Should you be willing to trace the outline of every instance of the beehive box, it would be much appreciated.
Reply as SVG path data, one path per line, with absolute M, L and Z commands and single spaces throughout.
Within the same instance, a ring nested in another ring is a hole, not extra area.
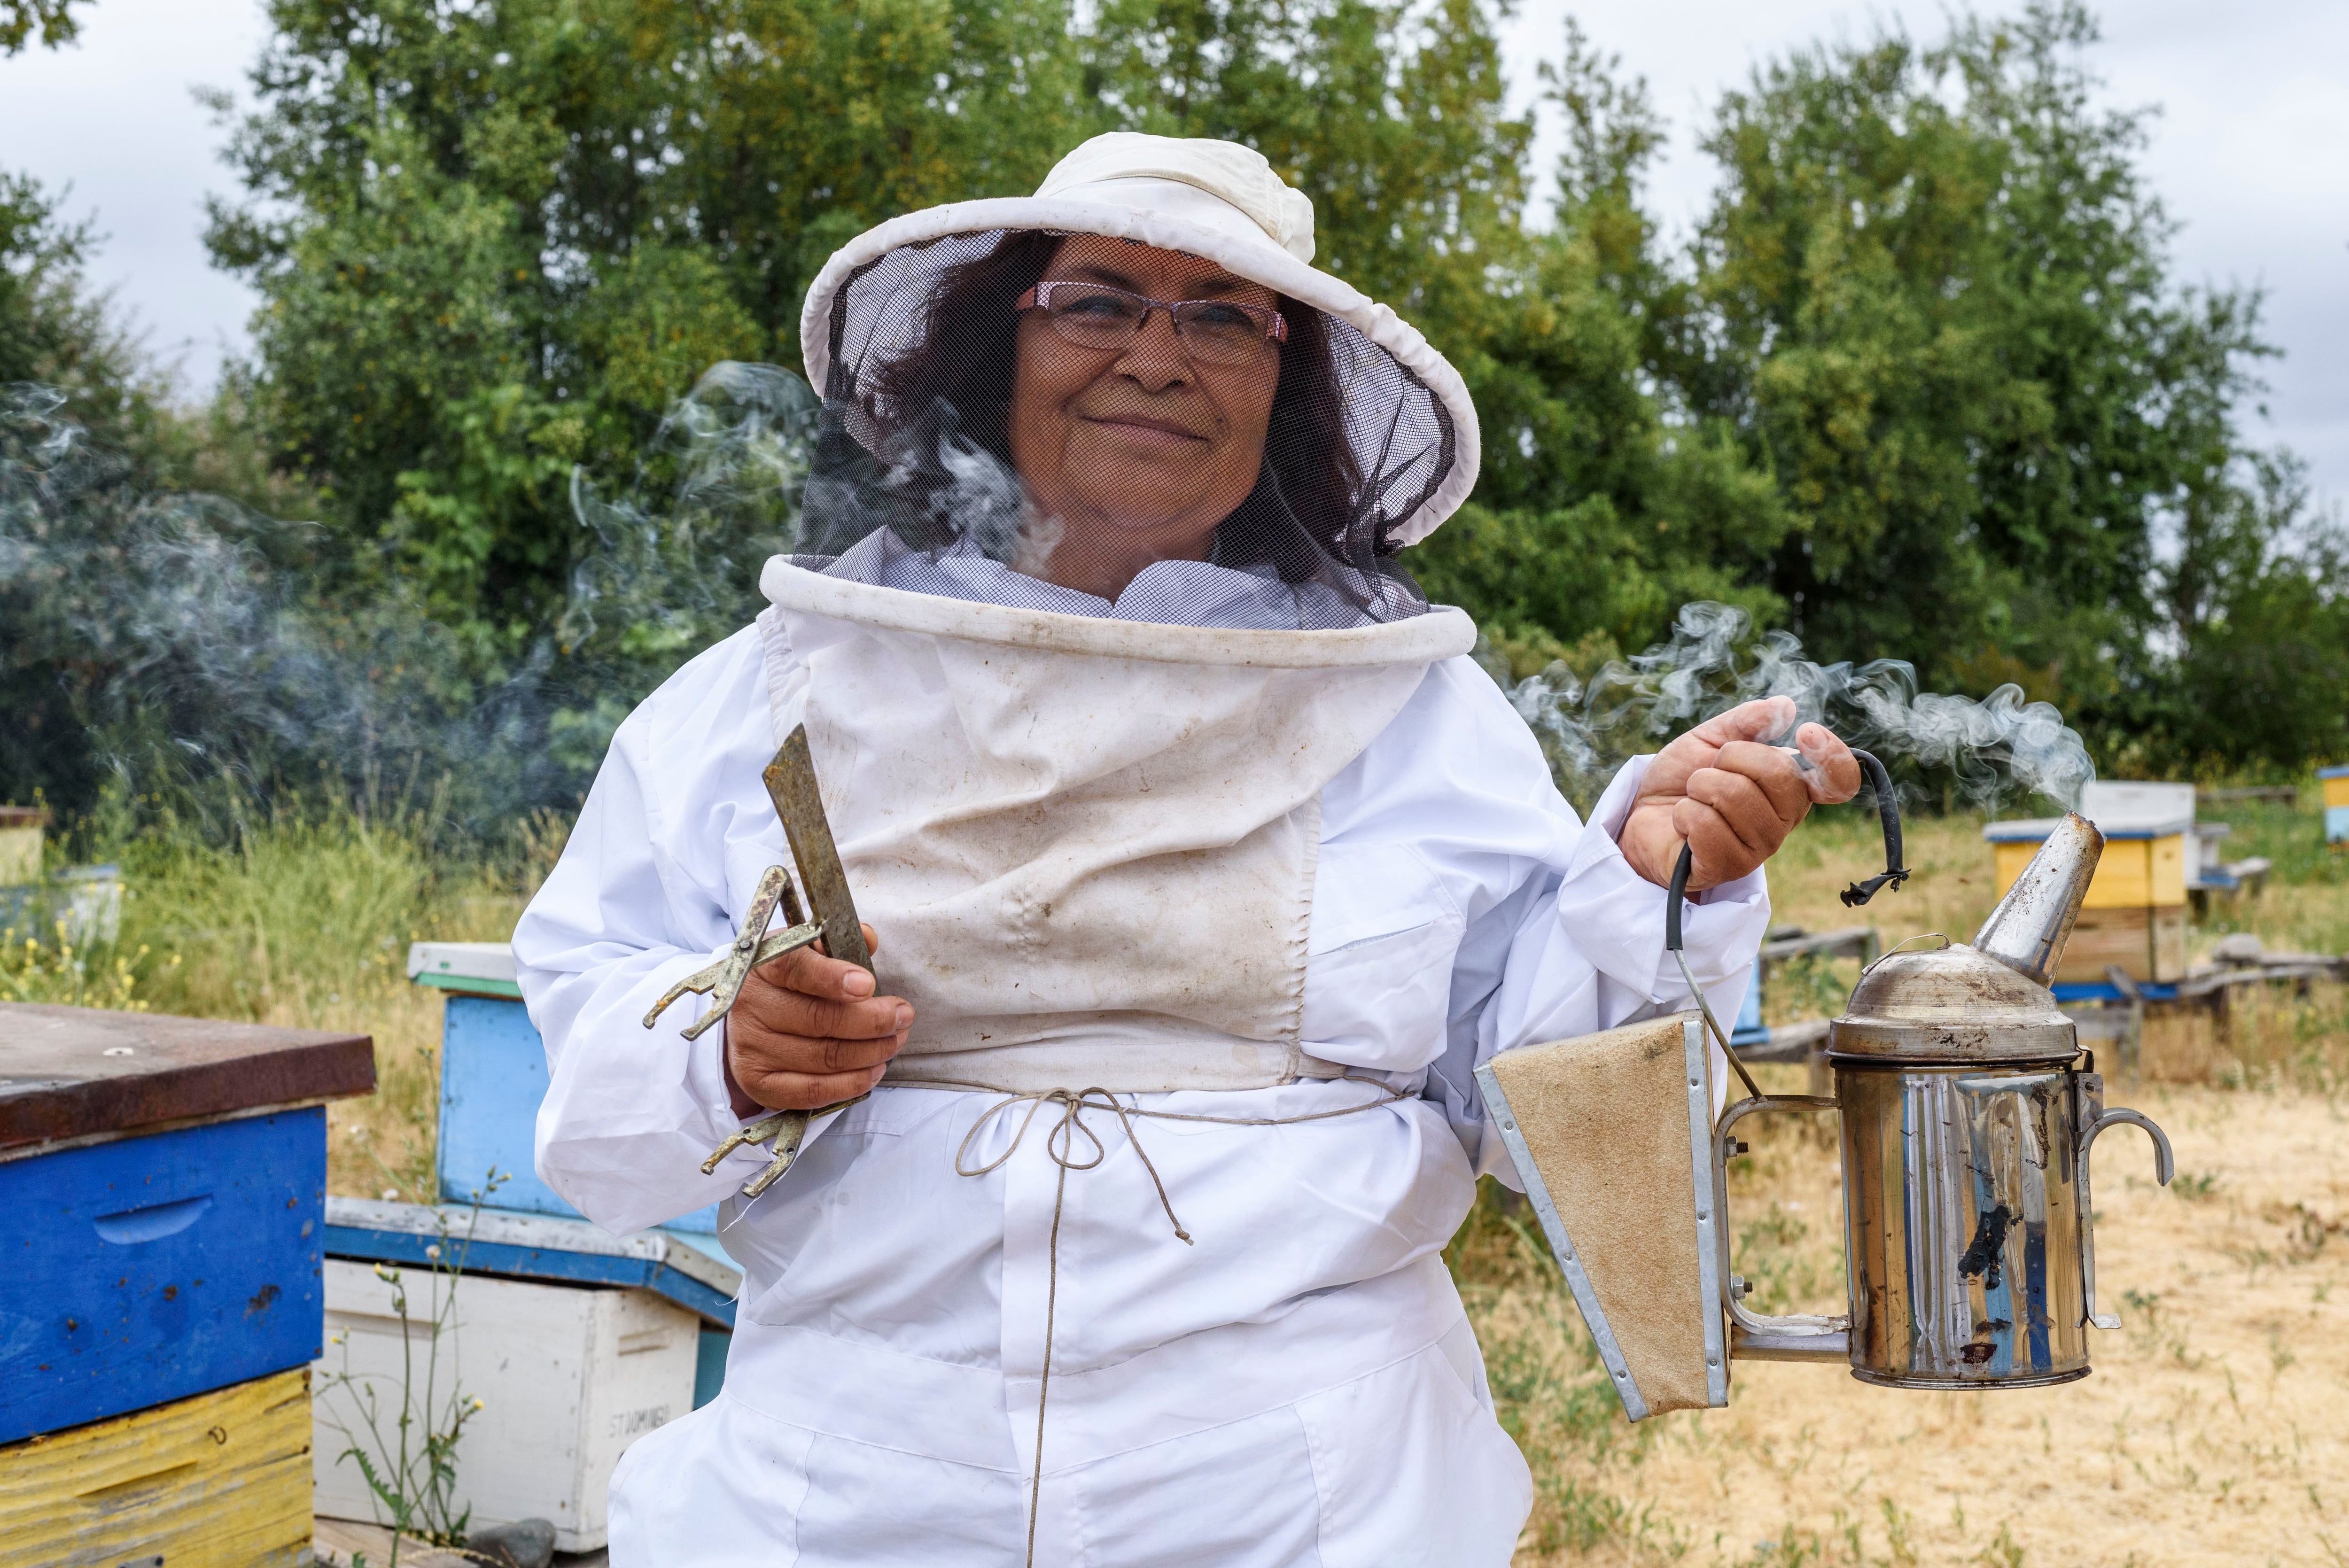
M 326 1140 L 323 1100 L 373 1088 L 372 1046 L 367 1037 L 46 1006 L 0 1005 L 0 1443 L 55 1431 L 306 1365 L 319 1345 Z
M 0 1447 L 0 1565 L 17 1568 L 111 1568 L 160 1563 L 166 1568 L 294 1568 L 311 1560 L 311 1415 L 306 1368 L 295 1369 Z
M 593 1551 L 605 1542 L 610 1476 L 629 1444 L 692 1409 L 699 1326 L 696 1315 L 647 1290 L 579 1288 L 408 1266 L 396 1284 L 384 1265 L 329 1258 L 325 1269 L 327 1344 L 316 1367 L 315 1507 L 322 1518 L 374 1520 L 376 1510 L 356 1461 L 342 1457 L 350 1447 L 374 1442 L 364 1410 L 372 1390 L 378 1430 L 390 1435 L 399 1409 L 403 1375 L 419 1393 L 429 1367 L 437 1404 L 420 1418 L 445 1429 L 448 1400 L 482 1400 L 456 1445 L 454 1492 L 477 1526 L 539 1516 L 555 1523 L 560 1552 Z M 445 1317 L 436 1314 L 435 1288 L 450 1305 Z M 408 1311 L 403 1317 L 394 1300 L 404 1284 Z
M 441 1055 L 441 1096 L 437 1159 L 441 1200 L 452 1203 L 471 1202 L 493 1169 L 505 1176 L 488 1201 L 501 1210 L 579 1219 L 578 1212 L 537 1177 L 533 1144 L 537 1115 L 548 1086 L 545 1047 L 522 1001 L 510 945 L 502 943 L 421 943 L 411 944 L 407 972 L 413 982 L 446 992 Z M 714 1235 L 718 1212 L 714 1205 L 674 1222 L 668 1228 Z M 647 1047 L 657 1048 L 654 1035 L 646 1035 Z
M 708 1403 L 721 1389 L 741 1282 L 741 1273 L 712 1235 L 661 1227 L 622 1239 L 585 1220 L 456 1205 L 436 1207 L 330 1195 L 326 1207 L 326 1249 L 329 1256 L 402 1265 L 428 1266 L 439 1255 L 454 1256 L 467 1273 L 575 1284 L 643 1287 L 694 1314 L 701 1320 L 693 1408 Z
M 2349 843 L 2349 766 L 2320 769 L 2319 776 L 2323 794 L 2325 833 L 2327 842 L 2333 844 Z
M 49 816 L 46 809 L 0 805 L 0 887 L 35 885 L 42 880 L 43 834 Z
M 2099 781 L 2085 790 L 2081 810 L 2105 836 L 2106 845 L 2055 979 L 2059 983 L 2101 983 L 2108 966 L 2117 965 L 2135 980 L 2168 983 L 2183 978 L 2188 962 L 2187 889 L 2199 878 L 2192 785 Z M 1995 854 L 1999 893 L 2003 897 L 2058 821 L 2057 818 L 1990 823 L 1983 830 Z

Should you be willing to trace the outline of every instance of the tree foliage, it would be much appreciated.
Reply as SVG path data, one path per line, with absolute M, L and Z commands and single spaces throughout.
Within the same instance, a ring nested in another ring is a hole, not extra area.
M 273 0 L 275 36 L 254 79 L 265 108 L 239 128 L 233 152 L 255 202 L 215 209 L 209 239 L 216 258 L 254 280 L 268 302 L 256 326 L 268 415 L 284 462 L 315 477 L 344 527 L 390 541 L 442 614 L 481 641 L 486 657 L 518 645 L 549 614 L 579 541 L 564 498 L 574 463 L 618 469 L 702 369 L 721 359 L 796 361 L 798 300 L 835 244 L 891 213 L 941 201 L 1029 190 L 1071 133 L 1075 66 L 1064 49 L 1029 50 L 1068 31 L 1054 1 L 744 0 L 693 5 L 633 0 L 510 0 L 493 6 L 438 0 Z
M 1792 522 L 1765 578 L 1806 642 L 1846 657 L 1909 657 L 1932 682 L 1982 689 L 2013 676 L 2058 702 L 2116 758 L 2132 751 L 2135 766 L 2304 758 L 2245 730 L 2178 722 L 2206 631 L 2241 621 L 2231 603 L 2188 610 L 2194 539 L 2215 531 L 2269 566 L 2296 524 L 2236 425 L 2258 359 L 2275 351 L 2258 335 L 2256 294 L 2175 284 L 2167 244 L 2175 229 L 2137 169 L 2149 111 L 2100 109 L 2083 54 L 2096 39 L 2093 18 L 2075 4 L 2040 4 L 2008 22 L 1963 18 L 1932 48 L 1889 32 L 1867 44 L 1810 49 L 1764 67 L 1723 102 L 1706 142 L 1724 177 L 1685 268 L 1690 287 L 1658 370 L 1692 417 L 1726 422 L 1754 462 L 1770 469 Z M 2311 605 L 2343 585 L 2319 552 Z M 2264 569 L 2224 578 L 2225 584 L 2265 581 Z M 2189 560 L 2162 550 L 2184 535 Z
M 75 5 L 87 5 L 89 0 L 0 0 L 0 57 L 20 52 L 30 44 L 55 48 L 73 40 L 78 34 L 78 19 L 70 15 Z
M 1564 65 L 1547 73 L 1547 101 L 1565 120 L 1568 148 L 1555 174 L 1557 201 L 1551 227 L 1521 242 L 1507 270 L 1489 284 L 1469 328 L 1437 339 L 1464 366 L 1480 409 L 1485 469 L 1474 501 L 1414 562 L 1433 593 L 1472 606 L 1525 673 L 1573 645 L 1582 666 L 1660 636 L 1680 603 L 1697 597 L 1742 603 L 1767 624 L 1783 610 L 1763 570 L 1788 524 L 1779 497 L 1722 420 L 1681 418 L 1656 384 L 1659 324 L 1681 309 L 1685 287 L 1661 253 L 1655 225 L 1639 204 L 1640 179 L 1665 134 L 1641 84 L 1619 79 L 1618 67 L 1569 23 Z
M 1643 205 L 1642 181 L 1666 132 L 1643 88 L 1572 26 L 1541 104 L 1568 131 L 1560 165 L 1534 178 L 1530 117 L 1509 113 L 1493 5 L 1479 0 L 270 0 L 274 34 L 232 149 L 247 196 L 212 212 L 212 253 L 262 289 L 250 408 L 279 469 L 313 487 L 355 573 L 394 572 L 488 670 L 524 655 L 594 542 L 570 505 L 574 471 L 627 472 L 669 407 L 715 361 L 797 363 L 799 299 L 829 253 L 881 218 L 936 201 L 1024 191 L 1083 135 L 1117 127 L 1247 141 L 1316 201 L 1319 263 L 1402 310 L 1463 368 L 1484 419 L 1484 475 L 1470 507 L 1412 562 L 1434 595 L 1469 605 L 1520 668 L 1644 645 L 1693 597 L 1738 603 L 1826 658 L 1909 657 L 1933 686 L 1982 691 L 2008 679 L 2064 705 L 2109 758 L 2140 769 L 2297 762 L 2340 750 L 2344 550 L 2282 456 L 2251 450 L 2238 425 L 2263 354 L 2255 293 L 2179 287 L 2168 252 L 2173 227 L 2140 172 L 2147 115 L 2099 107 L 2091 16 L 2072 0 L 2039 0 L 2002 21 L 1960 15 L 1930 45 L 1894 30 L 1771 59 L 1716 105 L 1702 137 L 1721 179 L 1693 237 L 1670 242 Z M 2223 722 L 2219 694 L 2248 686 L 2268 695 L 2259 722 Z

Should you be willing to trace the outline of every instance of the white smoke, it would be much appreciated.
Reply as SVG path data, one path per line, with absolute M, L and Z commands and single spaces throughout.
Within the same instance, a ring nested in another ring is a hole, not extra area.
M 1021 573 L 1040 577 L 1063 533 L 1060 521 L 1039 515 L 1014 469 L 969 438 L 951 434 L 940 438 L 936 459 L 953 483 L 936 493 L 932 503 L 933 513 L 947 530 L 958 529 L 985 554 Z
M 2048 702 L 2027 702 L 2020 686 L 2004 684 L 1981 700 L 1918 690 L 1915 667 L 1899 659 L 1821 665 L 1806 656 L 1798 640 L 1783 630 L 1754 635 L 1747 612 L 1733 606 L 1700 601 L 1682 607 L 1670 639 L 1626 661 L 1611 661 L 1585 686 L 1562 662 L 1519 683 L 1496 673 L 1513 705 L 1542 741 L 1563 790 L 1580 804 L 1592 799 L 1621 761 L 1742 702 L 1780 695 L 1794 699 L 1797 717 L 1782 745 L 1803 722 L 1822 722 L 1855 747 L 1944 772 L 1967 802 L 1988 809 L 2009 798 L 2036 794 L 2072 809 L 2095 771 L 2084 742 Z
M 56 688 L 67 700 L 47 754 L 120 779 L 128 797 L 192 812 L 223 775 L 248 790 L 448 779 L 450 813 L 481 825 L 580 799 L 621 718 L 682 661 L 741 626 L 758 610 L 757 570 L 771 554 L 792 548 L 818 403 L 799 378 L 771 366 L 725 364 L 708 373 L 648 441 L 636 481 L 610 496 L 577 474 L 570 497 L 586 538 L 554 624 L 497 658 L 465 645 L 386 549 L 311 523 L 279 521 L 212 496 L 149 492 L 130 460 L 91 441 L 57 391 L 28 385 L 0 387 L 0 693 Z

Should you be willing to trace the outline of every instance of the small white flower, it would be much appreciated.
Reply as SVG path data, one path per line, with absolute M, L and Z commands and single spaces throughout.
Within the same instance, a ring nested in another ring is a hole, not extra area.
M 441 1254 L 441 1248 L 440 1244 L 434 1243 L 425 1248 L 427 1259 L 438 1261 Z
M 395 1188 L 388 1188 L 383 1191 L 381 1195 L 383 1200 L 388 1202 L 398 1200 L 398 1190 Z

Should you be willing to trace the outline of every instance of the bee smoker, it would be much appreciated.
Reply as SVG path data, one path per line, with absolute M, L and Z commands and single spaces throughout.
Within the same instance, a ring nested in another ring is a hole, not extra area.
M 2103 850 L 2104 837 L 2083 817 L 2069 813 L 1969 943 L 1894 951 L 1867 970 L 1828 1035 L 1834 1096 L 1764 1096 L 1729 1052 L 1749 1096 L 1726 1107 L 1713 1126 L 1711 1229 L 1730 1357 L 1765 1360 L 1846 1361 L 1862 1382 L 1905 1388 L 2040 1387 L 2073 1381 L 2089 1373 L 2087 1327 L 2117 1328 L 2118 1317 L 2097 1313 L 2089 1165 L 2095 1140 L 2115 1124 L 2139 1126 L 2154 1140 L 2158 1181 L 2168 1183 L 2174 1161 L 2166 1135 L 2138 1111 L 2104 1107 L 2102 1080 L 2048 988 Z M 1743 1304 L 1747 1285 L 1730 1273 L 1726 1161 L 1744 1149 L 1733 1131 L 1745 1118 L 1768 1111 L 1839 1111 L 1850 1311 L 1838 1316 L 1756 1315 Z M 1886 825 L 1887 871 L 1843 895 L 1849 906 L 1903 879 L 1897 805 L 1881 763 L 1862 752 Z M 1668 944 L 1677 952 L 1685 851 L 1668 908 Z M 1730 1047 L 1707 1009 L 1704 1018 L 1725 1051 Z

